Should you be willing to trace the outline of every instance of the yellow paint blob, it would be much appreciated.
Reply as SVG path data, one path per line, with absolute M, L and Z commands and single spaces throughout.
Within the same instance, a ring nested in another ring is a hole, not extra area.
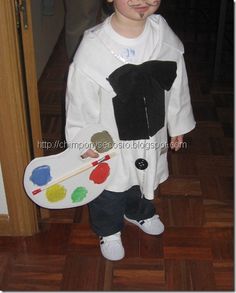
M 49 202 L 58 202 L 64 199 L 66 195 L 67 190 L 62 186 L 58 184 L 56 184 L 50 187 L 46 190 L 46 196 Z

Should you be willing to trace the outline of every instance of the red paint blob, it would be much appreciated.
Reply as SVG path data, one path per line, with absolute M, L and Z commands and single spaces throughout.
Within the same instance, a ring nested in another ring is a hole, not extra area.
M 100 184 L 106 181 L 106 180 L 110 173 L 110 168 L 108 164 L 106 163 L 100 163 L 91 173 L 89 178 L 92 182 L 93 180 L 95 184 Z

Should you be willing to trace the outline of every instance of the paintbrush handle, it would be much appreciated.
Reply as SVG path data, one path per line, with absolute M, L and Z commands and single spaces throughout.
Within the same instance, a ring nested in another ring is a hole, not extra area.
M 32 193 L 34 195 L 38 194 L 38 193 L 43 191 L 56 184 L 64 181 L 76 175 L 78 175 L 99 164 L 112 158 L 115 154 L 115 152 L 111 152 L 111 153 L 106 155 L 95 161 L 94 161 L 83 167 L 70 172 L 67 174 L 54 180 L 48 184 L 43 186 L 40 188 L 33 190 Z

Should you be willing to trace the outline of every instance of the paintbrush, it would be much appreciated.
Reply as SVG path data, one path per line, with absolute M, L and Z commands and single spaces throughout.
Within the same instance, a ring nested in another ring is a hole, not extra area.
M 45 185 L 32 191 L 32 195 L 36 195 L 41 192 L 56 184 L 66 180 L 76 175 L 78 175 L 84 172 L 93 167 L 94 167 L 103 162 L 109 160 L 117 154 L 114 152 L 110 152 L 112 153 L 107 154 L 104 156 L 95 161 L 91 162 L 88 164 L 84 166 L 69 172 L 65 175 L 54 180 L 48 184 Z

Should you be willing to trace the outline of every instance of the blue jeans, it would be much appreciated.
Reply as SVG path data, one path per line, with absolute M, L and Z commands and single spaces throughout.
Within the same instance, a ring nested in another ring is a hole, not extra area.
M 122 230 L 124 223 L 124 215 L 131 219 L 137 220 L 141 220 L 145 219 L 150 218 L 155 215 L 155 208 L 152 201 L 143 198 L 139 186 L 133 186 L 128 190 L 124 192 L 113 192 L 105 190 L 94 200 L 88 204 L 90 217 L 91 226 L 93 230 L 97 235 L 102 236 L 108 236 L 116 233 Z

